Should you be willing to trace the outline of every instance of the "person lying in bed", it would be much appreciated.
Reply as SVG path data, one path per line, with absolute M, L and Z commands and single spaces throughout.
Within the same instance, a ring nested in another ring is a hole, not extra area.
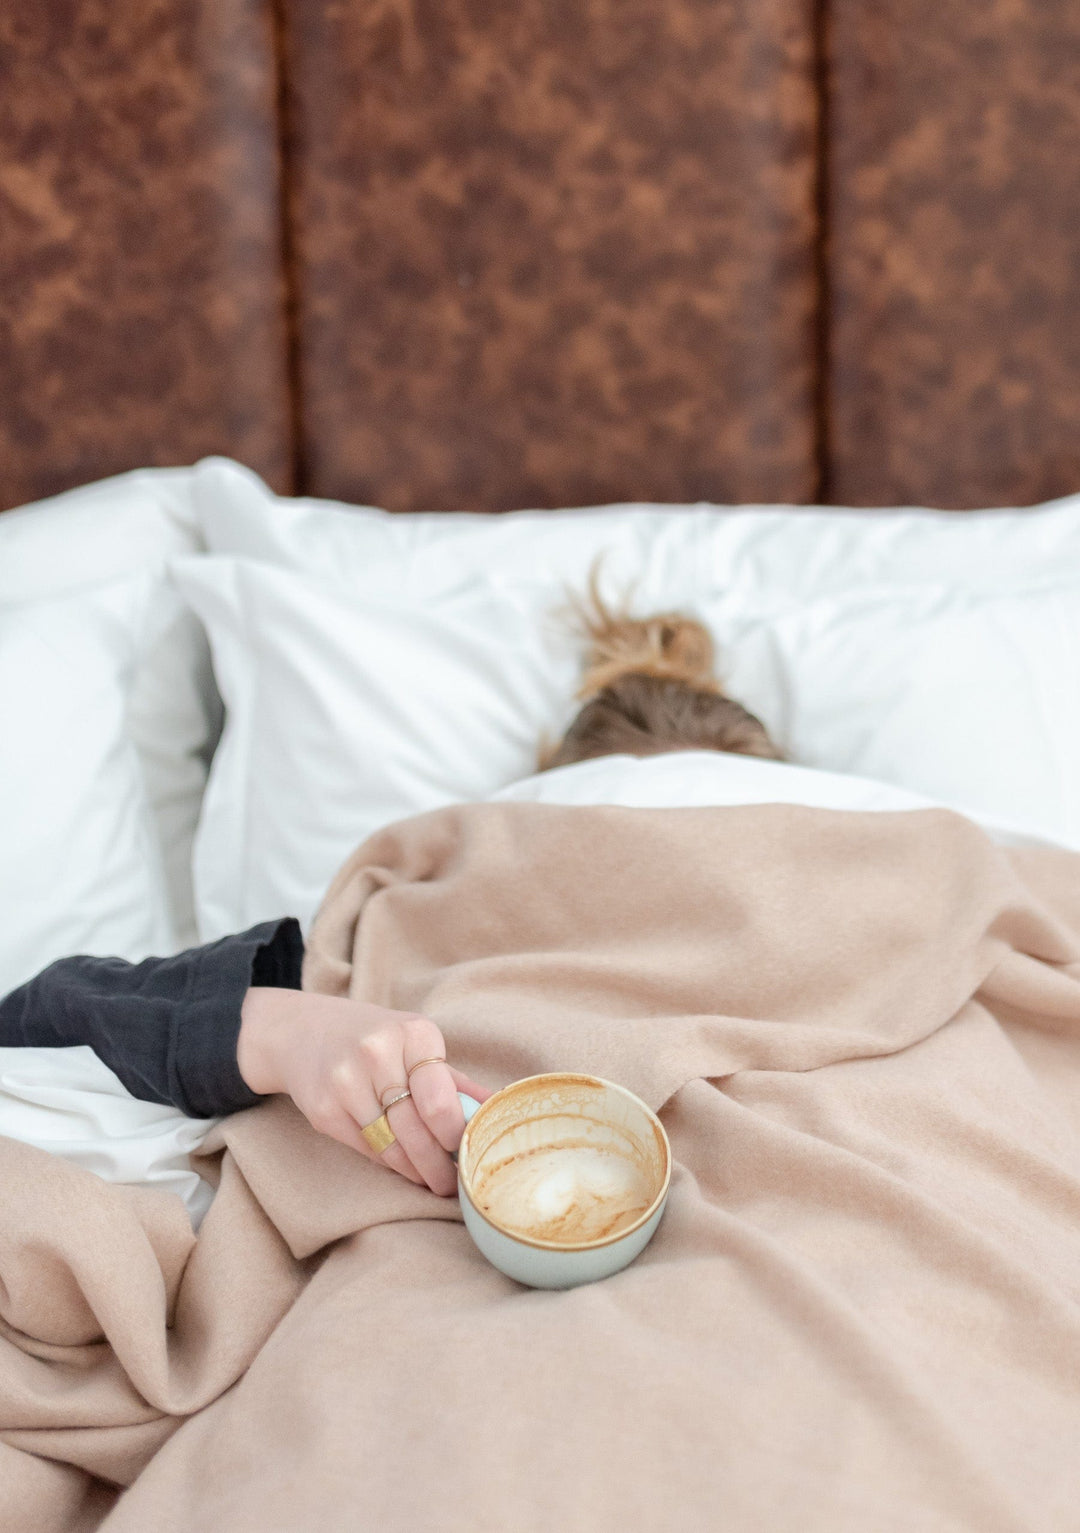
M 89 1044 L 135 1098 L 173 1105 L 192 1118 L 216 1117 L 254 1105 L 267 1094 L 287 1093 L 315 1128 L 444 1196 L 457 1191 L 452 1156 L 465 1126 L 458 1090 L 483 1101 L 491 1092 L 448 1064 L 444 1037 L 431 1019 L 354 1000 L 301 991 L 303 944 L 299 923 L 290 916 L 170 957 L 129 963 L 119 959 L 82 956 L 60 960 L 0 1002 L 0 1046 L 60 1047 Z M 610 754 L 652 755 L 675 750 L 707 749 L 782 759 L 759 720 L 723 693 L 714 675 L 712 641 L 703 625 L 676 613 L 636 620 L 606 608 L 594 585 L 582 619 L 589 642 L 588 666 L 579 695 L 584 703 L 562 740 L 541 762 L 543 770 Z

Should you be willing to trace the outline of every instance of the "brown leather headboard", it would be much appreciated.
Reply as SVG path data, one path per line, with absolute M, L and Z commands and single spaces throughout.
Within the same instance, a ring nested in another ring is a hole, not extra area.
M 944 7 L 926 0 L 408 0 L 8 0 L 0 25 L 0 505 L 11 505 L 124 468 L 228 452 L 284 488 L 411 509 L 497 509 L 630 499 L 1019 505 L 1080 486 L 1080 12 L 1071 0 L 1012 0 L 1008 6 Z
M 815 489 L 813 425 L 814 198 L 812 36 L 787 5 L 689 0 L 521 0 L 508 2 L 383 0 L 383 4 L 289 5 L 286 58 L 304 478 L 319 492 L 403 508 L 553 506 L 627 499 L 810 499 Z
M 1075 0 L 1017 0 L 989 4 L 915 0 L 831 0 L 826 128 L 828 207 L 826 284 L 828 363 L 824 381 L 828 410 L 826 495 L 840 503 L 909 503 L 959 507 L 1023 504 L 1080 489 L 1080 7 Z
M 0 504 L 8 507 L 103 475 L 143 465 L 186 463 L 210 451 L 235 455 L 285 488 L 292 456 L 279 198 L 276 49 L 269 7 L 261 0 L 5 0 L 0 15 Z

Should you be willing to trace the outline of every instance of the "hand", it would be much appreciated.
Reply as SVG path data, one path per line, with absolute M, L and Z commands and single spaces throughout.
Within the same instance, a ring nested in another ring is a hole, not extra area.
M 413 1095 L 390 1108 L 387 1119 L 398 1141 L 376 1156 L 360 1132 L 384 1112 L 383 1104 L 405 1089 L 408 1069 L 421 1060 L 447 1057 L 444 1039 L 436 1024 L 423 1017 L 353 1000 L 272 987 L 252 987 L 243 1002 L 237 1052 L 238 1068 L 247 1085 L 258 1094 L 287 1093 L 314 1128 L 443 1196 L 455 1193 L 458 1179 L 449 1152 L 456 1150 L 465 1126 L 458 1090 L 482 1102 L 492 1093 L 445 1063 L 424 1064 L 407 1084 Z

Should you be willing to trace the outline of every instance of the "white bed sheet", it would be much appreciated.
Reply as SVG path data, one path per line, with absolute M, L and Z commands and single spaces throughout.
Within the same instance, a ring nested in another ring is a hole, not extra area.
M 189 1119 L 171 1107 L 134 1099 L 116 1076 L 88 1046 L 52 1049 L 0 1048 L 0 1133 L 59 1155 L 113 1183 L 160 1188 L 180 1195 L 197 1227 L 210 1204 L 214 1188 L 194 1171 L 190 1156 L 199 1149 L 217 1119 Z

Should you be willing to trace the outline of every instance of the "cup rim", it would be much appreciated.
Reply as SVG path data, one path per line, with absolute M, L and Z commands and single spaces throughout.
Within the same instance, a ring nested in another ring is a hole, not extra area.
M 487 1098 L 467 1124 L 458 1150 L 458 1171 L 459 1191 L 465 1198 L 474 1214 L 491 1229 L 511 1241 L 537 1249 L 569 1253 L 590 1251 L 619 1243 L 637 1231 L 652 1218 L 667 1196 L 672 1172 L 672 1157 L 668 1136 L 656 1113 L 637 1095 L 618 1083 L 584 1072 L 556 1071 L 543 1072 L 511 1082 Z M 628 1098 L 646 1114 L 658 1136 L 664 1155 L 664 1172 L 660 1188 L 646 1210 L 631 1224 L 611 1234 L 580 1242 L 553 1241 L 535 1238 L 511 1230 L 493 1220 L 477 1206 L 470 1183 L 471 1178 L 464 1165 L 471 1128 L 485 1112 L 489 1105 L 511 1090 L 543 1079 L 585 1083 L 613 1090 Z

